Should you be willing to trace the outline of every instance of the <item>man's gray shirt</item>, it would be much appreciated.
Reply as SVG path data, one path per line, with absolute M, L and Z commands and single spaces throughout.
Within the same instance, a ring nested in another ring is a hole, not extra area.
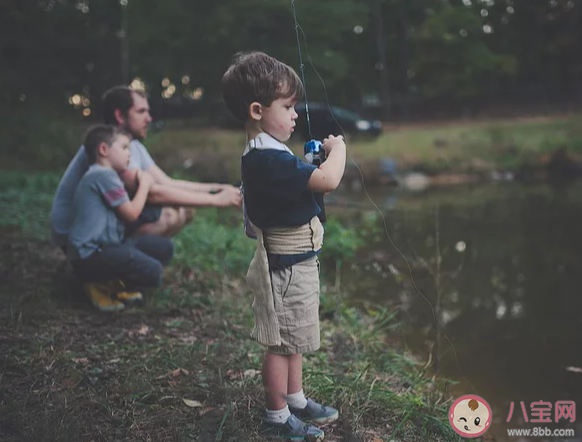
M 83 259 L 87 258 L 102 246 L 120 244 L 124 241 L 125 227 L 123 221 L 118 217 L 115 209 L 129 199 L 119 175 L 112 169 L 95 164 L 90 167 L 78 185 L 74 195 L 71 213 L 72 222 L 68 236 L 67 255 L 70 260 Z
M 89 167 L 89 161 L 83 145 L 81 147 L 67 168 L 58 186 L 53 202 L 51 214 L 51 234 L 53 242 L 58 246 L 63 247 L 67 245 L 68 235 L 72 220 L 72 208 L 73 198 L 78 185 Z M 132 140 L 130 147 L 131 157 L 128 169 L 136 169 L 147 170 L 155 163 L 141 142 L 137 140 Z

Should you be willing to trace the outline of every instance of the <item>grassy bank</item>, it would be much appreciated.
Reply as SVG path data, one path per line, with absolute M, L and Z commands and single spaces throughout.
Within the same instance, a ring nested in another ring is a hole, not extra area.
M 377 181 L 382 174 L 379 160 L 384 159 L 393 159 L 399 171 L 415 170 L 433 174 L 489 174 L 494 171 L 517 171 L 545 166 L 549 160 L 551 153 L 564 146 L 575 159 L 582 155 L 582 115 L 547 118 L 520 119 L 482 122 L 465 122 L 459 121 L 439 124 L 386 127 L 384 133 L 374 140 L 354 138 L 348 141 L 349 155 L 363 169 L 366 179 L 372 182 Z M 238 180 L 240 155 L 245 143 L 243 132 L 192 128 L 186 122 L 173 122 L 166 129 L 148 139 L 148 147 L 165 167 L 199 176 L 203 179 L 220 179 L 231 182 Z M 291 144 L 296 154 L 301 154 L 302 144 L 292 140 Z M 348 176 L 354 167 L 352 162 L 348 160 Z
M 176 240 L 177 252 L 163 288 L 148 295 L 146 307 L 108 316 L 94 311 L 83 297 L 62 256 L 48 241 L 48 212 L 57 177 L 51 174 L 31 175 L 5 172 L 0 180 L 0 273 L 3 282 L 0 289 L 0 439 L 4 441 L 191 441 L 258 441 L 260 437 L 263 405 L 260 370 L 262 350 L 248 335 L 252 324 L 251 299 L 241 280 L 253 251 L 253 243 L 241 236 L 240 215 L 231 211 L 199 210 L 195 221 Z M 346 306 L 330 289 L 335 259 L 349 257 L 362 241 L 355 233 L 338 224 L 329 225 L 323 266 L 322 325 L 322 350 L 305 358 L 305 386 L 308 394 L 340 408 L 342 418 L 326 431 L 326 441 L 459 441 L 448 425 L 446 414 L 449 405 L 444 382 L 431 380 L 420 363 L 388 345 L 387 334 L 398 325 L 391 311 L 370 305 L 366 313 Z
M 495 171 L 517 173 L 525 171 L 532 173 L 544 169 L 557 149 L 566 148 L 569 159 L 582 162 L 582 114 L 545 117 L 479 121 L 458 121 L 407 124 L 398 126 L 386 124 L 383 134 L 376 139 L 348 138 L 349 159 L 345 182 L 349 184 L 361 178 L 353 162 L 362 168 L 366 183 L 373 184 L 386 181 L 387 177 L 382 170 L 381 160 L 388 159 L 395 161 L 398 173 L 420 171 L 432 176 L 469 175 L 486 179 Z M 153 126 L 146 144 L 156 160 L 164 169 L 209 181 L 235 182 L 239 180 L 239 160 L 246 140 L 242 131 L 201 127 L 188 120 L 180 121 L 167 121 L 164 130 L 156 131 Z M 0 159 L 5 168 L 47 170 L 64 169 L 77 150 L 85 129 L 78 121 L 55 118 L 44 121 L 41 130 L 23 131 L 27 135 L 15 140 L 10 138 L 0 148 Z M 296 153 L 302 155 L 302 142 L 296 138 L 289 143 Z M 55 141 L 54 133 L 61 133 L 60 141 Z

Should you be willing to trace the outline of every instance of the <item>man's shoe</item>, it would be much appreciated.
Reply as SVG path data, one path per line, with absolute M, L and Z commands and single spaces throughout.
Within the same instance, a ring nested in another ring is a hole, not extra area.
M 300 409 L 289 407 L 290 411 L 300 419 L 302 419 L 308 422 L 313 422 L 319 425 L 322 425 L 330 423 L 336 420 L 339 416 L 339 412 L 334 408 L 322 405 L 317 403 L 311 399 L 307 399 L 307 405 L 304 409 Z
M 101 311 L 116 311 L 121 310 L 125 307 L 123 303 L 115 299 L 115 292 L 111 284 L 107 283 L 86 283 L 84 287 L 85 292 L 95 307 Z
M 281 424 L 277 423 L 266 422 L 268 428 L 264 435 L 270 437 L 287 440 L 298 441 L 321 441 L 324 437 L 324 432 L 320 429 L 312 425 L 307 424 L 303 422 L 298 418 L 292 414 L 287 420 L 286 422 Z

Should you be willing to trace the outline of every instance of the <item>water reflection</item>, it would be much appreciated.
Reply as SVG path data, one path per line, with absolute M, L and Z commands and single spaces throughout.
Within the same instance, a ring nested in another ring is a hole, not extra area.
M 352 301 L 368 300 L 398 307 L 402 312 L 403 328 L 401 332 L 402 344 L 420 355 L 432 355 L 434 366 L 442 375 L 462 381 L 452 394 L 477 394 L 485 398 L 493 407 L 494 421 L 491 431 L 499 441 L 518 439 L 508 438 L 504 428 L 568 428 L 563 422 L 558 426 L 520 422 L 516 412 L 510 424 L 506 422 L 511 402 L 528 404 L 542 400 L 552 403 L 565 400 L 577 400 L 582 407 L 582 373 L 566 369 L 582 367 L 582 190 L 582 185 L 558 188 L 542 187 L 528 188 L 518 184 L 460 188 L 411 196 L 373 194 L 373 199 L 391 204 L 382 206 L 392 240 L 407 258 L 419 290 L 429 299 L 444 331 L 454 344 L 458 357 L 458 364 L 448 340 L 438 334 L 432 309 L 411 284 L 406 263 L 385 237 L 381 220 L 377 222 L 378 230 L 371 232 L 368 247 L 358 255 L 357 265 L 341 267 L 343 291 L 350 293 Z M 344 194 L 339 197 L 334 213 L 356 226 L 367 217 L 374 217 L 374 210 L 361 194 Z M 567 440 L 582 440 L 582 427 L 576 437 Z

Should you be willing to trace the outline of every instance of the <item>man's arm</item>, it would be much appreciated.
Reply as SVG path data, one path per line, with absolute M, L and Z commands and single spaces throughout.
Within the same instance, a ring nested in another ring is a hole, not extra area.
M 200 207 L 209 206 L 214 207 L 241 206 L 242 201 L 239 189 L 229 185 L 233 190 L 227 189 L 222 190 L 215 194 L 204 192 L 197 192 L 170 185 L 154 183 L 149 193 L 148 202 L 155 204 Z
M 233 186 L 225 185 L 216 194 L 212 194 L 207 191 L 194 191 L 170 184 L 175 181 L 168 177 L 168 181 L 159 183 L 150 172 L 153 167 L 149 167 L 147 172 L 152 178 L 154 182 L 149 192 L 147 201 L 152 204 L 200 207 L 206 206 L 223 207 L 230 206 L 241 207 L 242 201 L 239 189 Z M 136 190 L 138 181 L 137 176 L 139 170 L 128 170 L 120 174 L 126 188 L 132 191 Z
M 160 168 L 154 164 L 147 169 L 147 170 L 153 177 L 156 183 L 174 187 L 188 191 L 199 192 L 210 192 L 224 189 L 228 187 L 234 187 L 227 184 L 207 183 L 190 182 L 190 181 L 174 179 L 170 177 Z

